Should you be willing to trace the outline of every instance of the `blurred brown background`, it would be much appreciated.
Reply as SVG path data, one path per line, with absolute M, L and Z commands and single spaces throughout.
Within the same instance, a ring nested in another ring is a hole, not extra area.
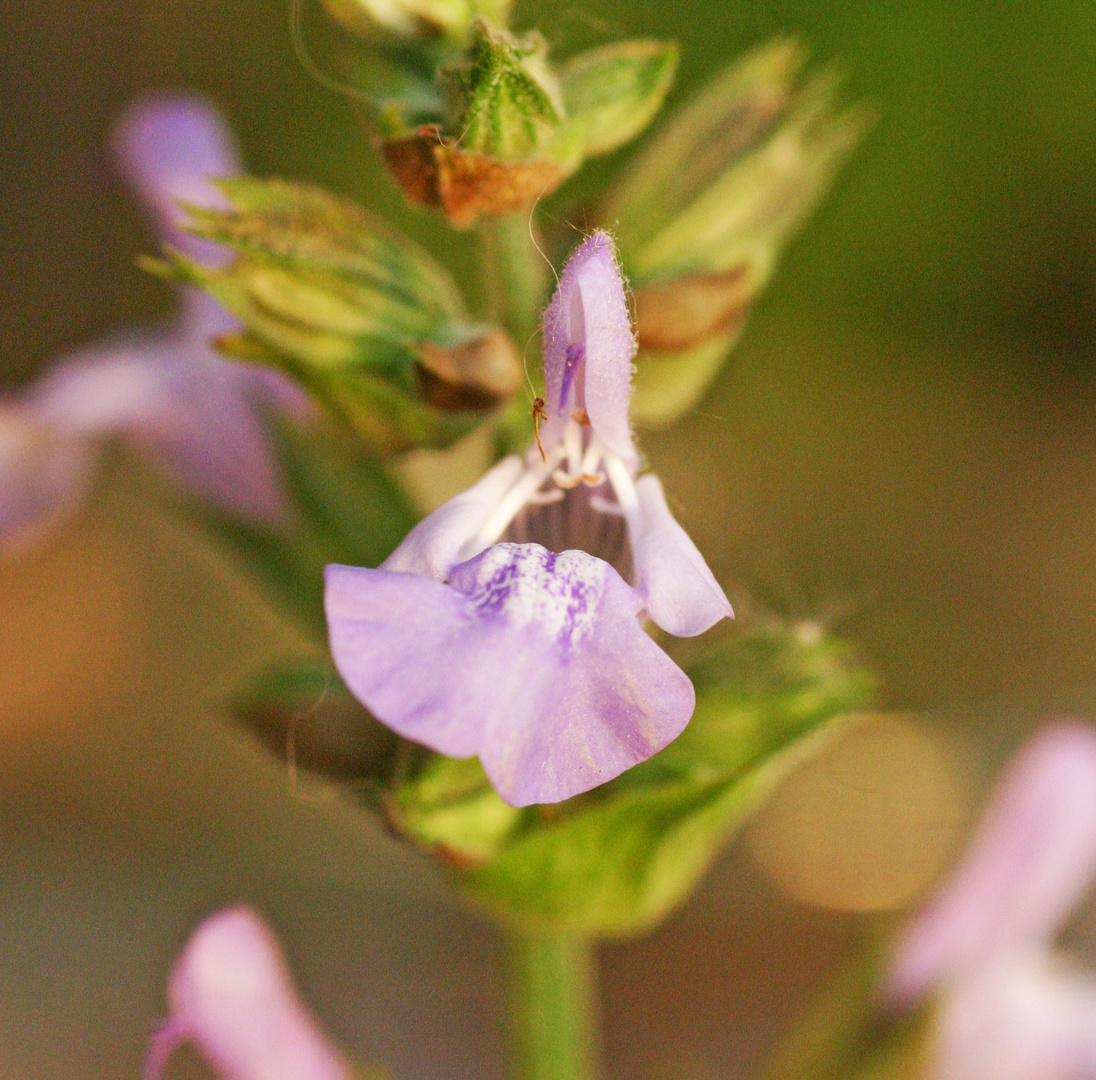
M 598 8 L 522 6 L 522 24 L 539 22 L 562 53 L 622 34 L 676 36 L 684 46 L 680 93 L 728 57 L 776 32 L 795 32 L 851 72 L 850 92 L 873 100 L 883 118 L 818 216 L 794 245 L 717 388 L 683 424 L 643 442 L 715 572 L 756 606 L 835 620 L 883 675 L 883 705 L 919 715 L 896 734 L 838 752 L 763 822 L 752 843 L 782 883 L 805 898 L 851 908 L 908 899 L 923 888 L 993 764 L 1039 718 L 1091 705 L 1096 676 L 1096 7 L 1059 0 L 986 5 L 924 0 L 893 6 L 795 0 L 726 6 L 659 0 L 633 12 L 617 0 Z M 169 959 L 199 916 L 226 902 L 254 902 L 281 931 L 310 1001 L 345 1044 L 409 1080 L 501 1076 L 500 945 L 491 930 L 447 901 L 431 871 L 375 834 L 318 784 L 292 786 L 281 768 L 224 722 L 216 703 L 235 675 L 293 647 L 287 631 L 221 560 L 158 508 L 153 479 L 114 461 L 91 508 L 72 529 L 0 575 L 0 1075 L 17 1078 L 135 1076 Z M 467 242 L 449 243 L 429 218 L 406 213 L 378 171 L 353 107 L 311 83 L 289 48 L 288 3 L 271 0 L 100 0 L 38 5 L 7 3 L 0 42 L 0 384 L 13 389 L 66 349 L 168 309 L 168 293 L 133 265 L 152 242 L 102 154 L 111 119 L 128 99 L 153 89 L 196 88 L 223 106 L 255 171 L 317 180 L 387 213 L 449 261 L 468 260 Z M 857 917 L 785 902 L 736 847 L 691 905 L 649 940 L 606 949 L 607 1039 L 614 1079 L 669 1076 L 682 1063 L 700 1077 L 736 1075 L 835 957 Z M 307 3 L 305 32 L 322 64 L 329 32 Z M 179 1060 L 172 1076 L 207 1076 L 194 1060 Z M 611 162 L 580 181 L 592 190 Z

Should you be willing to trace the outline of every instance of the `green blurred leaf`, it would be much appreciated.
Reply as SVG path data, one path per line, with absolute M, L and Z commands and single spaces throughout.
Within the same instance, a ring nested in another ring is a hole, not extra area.
M 327 640 L 323 609 L 323 567 L 332 562 L 374 567 L 386 558 L 412 527 L 418 517 L 382 464 L 338 434 L 316 425 L 302 425 L 290 420 L 271 418 L 271 427 L 293 514 L 284 528 L 265 527 L 196 503 L 191 508 L 191 518 L 223 547 L 237 566 L 265 592 L 275 604 L 320 640 Z
M 678 61 L 678 49 L 674 43 L 635 40 L 612 44 L 573 57 L 561 69 L 559 75 L 568 117 L 555 138 L 556 146 L 552 153 L 566 161 L 568 143 L 577 146 L 580 157 L 607 153 L 631 141 L 648 125 L 661 107 L 673 81 Z
M 498 798 L 477 759 L 451 759 L 436 755 L 430 757 L 421 773 L 398 787 L 388 806 L 389 817 L 400 832 L 418 844 L 440 855 L 455 866 L 473 864 L 495 857 L 523 814 Z

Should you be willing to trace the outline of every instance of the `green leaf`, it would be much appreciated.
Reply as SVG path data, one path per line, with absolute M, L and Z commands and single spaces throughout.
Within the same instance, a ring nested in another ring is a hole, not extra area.
M 578 144 L 581 157 L 607 153 L 629 142 L 647 126 L 661 107 L 673 81 L 678 61 L 678 48 L 672 43 L 636 40 L 612 44 L 576 56 L 561 68 L 559 75 L 568 117 L 556 138 L 561 148 L 566 139 Z

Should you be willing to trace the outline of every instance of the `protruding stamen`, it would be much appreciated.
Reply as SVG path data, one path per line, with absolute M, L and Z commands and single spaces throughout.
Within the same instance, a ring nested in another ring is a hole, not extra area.
M 528 504 L 547 478 L 552 475 L 564 457 L 564 448 L 558 445 L 547 451 L 546 462 L 529 464 L 495 508 L 476 536 L 461 552 L 462 560 L 472 558 L 496 542 L 524 506 Z
M 553 481 L 561 488 L 565 490 L 570 490 L 576 488 L 581 481 L 581 475 L 574 475 L 561 469 L 557 469 L 552 476 Z
M 619 503 L 622 513 L 625 518 L 630 536 L 635 537 L 641 534 L 642 517 L 634 481 L 628 468 L 618 456 L 612 453 L 606 453 L 602 459 L 611 485 Z

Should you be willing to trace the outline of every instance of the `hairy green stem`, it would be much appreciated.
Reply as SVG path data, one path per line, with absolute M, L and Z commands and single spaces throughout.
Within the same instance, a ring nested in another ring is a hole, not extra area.
M 510 990 L 512 1057 L 511 1080 L 598 1080 L 598 1018 L 595 957 L 591 943 L 571 938 L 514 933 L 510 942 Z

